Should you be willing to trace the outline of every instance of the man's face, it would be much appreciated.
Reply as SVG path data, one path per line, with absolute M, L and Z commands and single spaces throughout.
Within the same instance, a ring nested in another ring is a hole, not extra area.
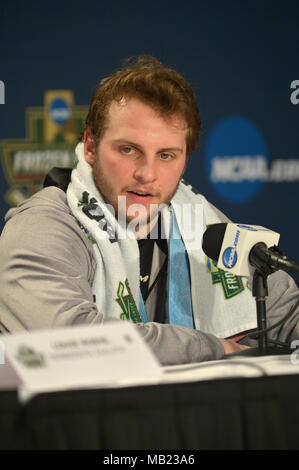
M 175 193 L 186 164 L 186 126 L 183 119 L 175 115 L 167 119 L 161 116 L 149 106 L 134 98 L 112 102 L 109 110 L 107 127 L 96 149 L 93 139 L 89 134 L 85 134 L 84 149 L 86 161 L 92 166 L 95 184 L 101 193 L 106 203 L 112 205 L 117 215 L 118 201 L 118 196 L 126 196 L 126 210 L 133 204 L 142 204 L 146 210 L 146 218 L 142 223 L 148 223 L 150 219 L 150 204 L 168 204 Z M 127 221 L 131 220 L 135 216 L 127 216 Z

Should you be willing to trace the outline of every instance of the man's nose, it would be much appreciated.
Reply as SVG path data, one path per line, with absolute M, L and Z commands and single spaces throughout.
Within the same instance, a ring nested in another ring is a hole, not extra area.
M 140 182 L 144 184 L 146 184 L 154 182 L 157 178 L 157 163 L 155 158 L 148 158 L 144 156 L 137 164 L 137 165 L 134 172 L 134 177 Z

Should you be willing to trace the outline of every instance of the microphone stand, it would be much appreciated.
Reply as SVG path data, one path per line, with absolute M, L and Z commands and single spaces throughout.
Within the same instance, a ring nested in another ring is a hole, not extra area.
M 268 295 L 267 276 L 262 272 L 258 269 L 256 269 L 253 276 L 252 294 L 256 301 L 257 322 L 258 330 L 262 330 L 258 337 L 259 353 L 262 355 L 266 353 L 268 349 L 267 332 L 263 331 L 267 328 L 266 311 L 266 302 L 265 300 Z
M 279 347 L 275 346 L 269 347 L 268 342 L 266 328 L 267 328 L 266 309 L 266 297 L 268 294 L 267 277 L 271 274 L 281 268 L 276 264 L 276 259 L 272 260 L 265 256 L 263 252 L 255 251 L 250 253 L 250 262 L 256 268 L 253 275 L 252 294 L 256 301 L 256 305 L 258 334 L 258 348 L 251 348 L 225 355 L 224 359 L 230 358 L 232 356 L 258 356 L 273 355 L 290 354 L 293 350 L 286 346 Z M 275 246 L 271 248 L 274 254 L 284 254 Z M 293 265 L 297 268 L 294 262 Z

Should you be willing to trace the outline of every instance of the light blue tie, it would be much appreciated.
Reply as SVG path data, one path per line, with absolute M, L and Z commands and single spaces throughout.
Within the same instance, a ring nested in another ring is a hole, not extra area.
M 169 323 L 194 328 L 193 315 L 191 297 L 191 286 L 188 256 L 179 230 L 174 212 L 172 212 L 172 219 L 169 243 L 169 268 L 168 285 L 168 309 Z M 142 322 L 147 323 L 148 319 L 142 295 L 140 289 L 140 299 L 139 312 Z
M 174 212 L 172 210 L 172 223 L 170 235 L 169 252 L 169 275 L 168 298 L 168 303 L 169 323 L 194 328 L 191 294 L 191 283 L 188 257 L 183 240 L 182 239 Z
M 147 323 L 148 322 L 148 318 L 142 294 L 140 288 L 139 303 L 139 313 L 141 320 L 143 323 Z

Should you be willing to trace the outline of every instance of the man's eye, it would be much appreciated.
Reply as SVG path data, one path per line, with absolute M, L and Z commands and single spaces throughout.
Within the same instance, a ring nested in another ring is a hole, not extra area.
M 161 159 L 164 160 L 169 160 L 173 158 L 173 156 L 171 154 L 163 153 L 161 154 L 160 155 Z
M 125 146 L 127 147 L 121 147 L 121 152 L 127 155 L 129 155 L 133 153 L 134 151 L 135 150 L 131 147 Z

